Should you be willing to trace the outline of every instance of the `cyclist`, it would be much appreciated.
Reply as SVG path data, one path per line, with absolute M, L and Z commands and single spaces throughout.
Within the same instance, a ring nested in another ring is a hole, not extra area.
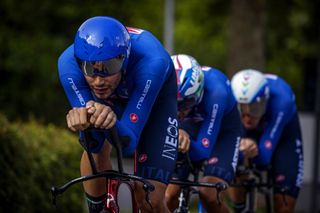
M 274 187 L 274 212 L 293 212 L 302 182 L 303 174 L 303 152 L 300 126 L 295 101 L 295 96 L 289 85 L 281 78 L 275 75 L 268 74 L 264 74 L 259 71 L 251 69 L 246 69 L 240 71 L 233 76 L 231 83 L 234 95 L 238 103 L 241 115 L 241 119 L 245 130 L 244 136 L 241 140 L 240 149 L 243 163 L 248 162 L 250 158 L 257 166 L 262 168 L 271 164 L 272 168 L 273 182 L 281 187 Z M 234 188 L 231 192 L 231 197 L 235 204 L 236 212 L 240 212 L 244 209 L 245 203 L 245 197 L 243 189 L 238 189 Z M 285 192 L 285 200 L 282 195 L 281 189 L 289 188 Z
M 136 174 L 149 180 L 155 187 L 155 191 L 150 194 L 151 207 L 146 200 L 142 187 L 136 187 L 137 197 L 137 203 L 142 212 L 168 212 L 164 199 L 166 187 L 175 165 L 178 145 L 177 113 L 176 78 L 174 67 L 169 55 L 158 40 L 149 32 L 141 29 L 131 28 L 126 28 L 116 19 L 104 16 L 91 17 L 81 25 L 76 33 L 74 43 L 63 52 L 58 61 L 59 77 L 72 108 L 67 115 L 68 127 L 74 131 L 84 130 L 90 125 L 96 128 L 108 129 L 114 126 L 118 129 L 120 136 L 130 138 L 130 143 L 123 150 L 124 155 L 131 155 L 136 149 Z M 103 212 L 106 201 L 106 185 L 105 178 L 84 182 L 84 188 L 88 202 L 90 213 Z M 110 156 L 111 145 L 103 142 L 109 138 L 107 131 L 102 134 L 97 131 L 91 136 L 99 142 L 92 150 L 97 166 L 98 171 L 111 169 Z M 81 161 L 81 175 L 92 174 L 88 158 L 84 151 Z
M 183 153 L 189 152 L 190 159 L 195 165 L 204 164 L 204 176 L 200 181 L 213 183 L 218 182 L 229 182 L 233 179 L 238 157 L 238 150 L 240 142 L 241 128 L 241 122 L 236 102 L 232 94 L 230 83 L 226 76 L 219 70 L 209 67 L 201 67 L 195 59 L 188 55 L 181 54 L 172 56 L 178 78 L 178 107 L 179 129 L 179 151 Z M 217 201 L 216 190 L 212 188 L 206 188 L 204 187 L 199 189 L 199 195 L 205 209 L 209 212 L 224 212 L 228 209 L 225 204 L 219 205 Z M 166 199 L 170 210 L 173 211 L 178 205 L 178 199 L 180 187 L 169 183 L 166 193 Z M 183 180 L 188 178 L 189 170 L 185 167 L 176 170 L 173 178 Z

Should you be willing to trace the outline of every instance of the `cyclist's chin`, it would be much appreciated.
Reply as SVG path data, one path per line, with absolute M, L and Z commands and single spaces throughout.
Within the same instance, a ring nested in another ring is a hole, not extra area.
M 241 119 L 243 124 L 246 129 L 253 129 L 257 127 L 259 123 L 260 119 L 260 117 L 254 117 L 246 116 L 242 116 L 242 118 Z
M 178 118 L 179 120 L 183 120 L 183 119 L 185 116 L 183 113 L 179 112 L 178 113 Z
M 190 113 L 191 109 L 184 109 L 186 110 L 182 110 L 178 111 L 178 119 L 181 120 L 182 120 Z
M 247 129 L 252 129 L 256 128 L 258 123 L 256 122 L 243 122 L 244 127 Z
M 96 91 L 94 89 L 94 93 L 97 98 L 102 99 L 107 99 L 112 93 L 112 91 L 110 90 L 108 90 L 104 92 Z

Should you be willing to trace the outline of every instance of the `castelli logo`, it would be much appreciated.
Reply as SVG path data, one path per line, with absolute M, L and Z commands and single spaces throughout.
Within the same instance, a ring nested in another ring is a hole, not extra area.
M 285 180 L 285 176 L 283 175 L 278 175 L 276 178 L 276 182 L 281 182 Z
M 138 159 L 139 162 L 142 163 L 146 161 L 147 159 L 147 154 L 141 154 Z
M 202 145 L 207 148 L 209 147 L 209 140 L 207 138 L 203 138 L 202 141 Z
M 137 114 L 133 113 L 132 114 L 131 112 L 130 117 L 131 122 L 136 123 L 138 121 L 138 117 Z
M 217 157 L 213 157 L 208 160 L 208 164 L 214 164 L 218 162 L 218 158 Z
M 272 142 L 270 140 L 266 140 L 264 144 L 266 148 L 270 150 L 271 148 L 272 150 Z

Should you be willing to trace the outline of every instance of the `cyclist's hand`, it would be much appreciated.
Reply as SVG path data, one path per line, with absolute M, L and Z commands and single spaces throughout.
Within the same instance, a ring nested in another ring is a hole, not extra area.
M 115 124 L 117 119 L 116 115 L 113 111 L 109 106 L 92 101 L 88 101 L 86 105 L 87 113 L 88 113 L 90 117 L 89 120 L 90 124 L 94 126 L 95 128 L 108 129 L 112 128 Z
M 242 138 L 240 144 L 240 151 L 242 151 L 246 159 L 247 158 L 252 158 L 258 155 L 258 147 L 256 143 L 253 139 L 247 138 Z
M 87 109 L 83 107 L 79 107 L 81 108 L 74 108 L 70 110 L 66 116 L 66 117 L 68 128 L 72 130 L 73 131 L 81 131 L 87 128 L 90 124 L 87 118 Z
M 183 153 L 184 153 L 188 151 L 190 146 L 190 137 L 188 133 L 184 130 L 183 129 L 179 129 L 179 151 Z

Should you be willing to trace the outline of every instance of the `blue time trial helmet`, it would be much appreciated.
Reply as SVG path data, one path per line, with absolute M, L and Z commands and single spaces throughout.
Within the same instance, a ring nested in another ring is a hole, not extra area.
M 204 85 L 204 74 L 198 62 L 192 57 L 188 55 L 181 54 L 171 56 L 177 73 L 178 89 L 178 107 L 179 111 L 185 109 L 191 108 L 200 102 L 202 98 Z
M 88 19 L 80 26 L 75 36 L 74 47 L 74 53 L 82 71 L 83 71 L 85 75 L 92 75 L 99 74 L 103 76 L 111 75 L 125 69 L 127 65 L 131 46 L 129 33 L 125 27 L 120 22 L 113 18 L 104 16 L 96 16 Z M 97 61 L 102 65 L 102 70 L 97 71 L 94 66 Z

